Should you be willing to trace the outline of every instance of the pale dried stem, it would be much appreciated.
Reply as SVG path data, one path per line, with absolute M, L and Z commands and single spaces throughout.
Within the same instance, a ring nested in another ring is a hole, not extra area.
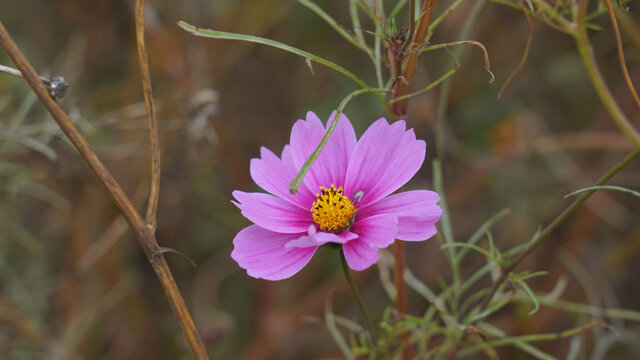
M 136 0 L 135 12 L 136 38 L 140 71 L 149 132 L 151 152 L 151 182 L 148 203 L 145 220 L 152 231 L 155 231 L 156 226 L 157 210 L 159 195 L 161 172 L 161 165 L 158 135 L 158 128 L 153 98 L 149 67 L 145 39 L 144 0 Z
M 192 350 L 197 359 L 208 359 L 204 346 L 178 287 L 166 262 L 159 249 L 155 236 L 111 173 L 100 160 L 66 113 L 50 95 L 45 85 L 41 82 L 32 66 L 26 59 L 0 21 L 0 44 L 21 72 L 24 78 L 79 153 L 82 158 L 105 187 L 135 232 L 137 239 L 160 282 L 174 312 L 178 318 L 183 331 Z
M 518 3 L 520 7 L 527 20 L 528 34 L 527 39 L 521 60 L 514 70 L 510 73 L 505 82 L 498 92 L 497 98 L 501 99 L 503 94 L 505 90 L 515 77 L 520 71 L 524 66 L 526 60 L 528 56 L 532 40 L 533 33 L 532 22 L 527 12 L 527 10 L 522 3 Z

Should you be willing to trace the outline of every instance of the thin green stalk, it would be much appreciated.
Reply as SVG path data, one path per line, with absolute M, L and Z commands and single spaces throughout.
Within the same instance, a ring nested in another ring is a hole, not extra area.
M 353 29 L 357 39 L 360 44 L 364 45 L 366 44 L 362 30 L 360 20 L 358 14 L 358 12 L 356 0 L 350 0 L 350 4 L 349 9 L 352 22 Z
M 396 3 L 396 4 L 389 15 L 389 19 L 393 19 L 402 9 L 406 4 L 407 2 L 407 0 L 401 0 Z
M 439 203 L 442 210 L 442 214 L 440 222 L 443 236 L 447 245 L 447 251 L 452 270 L 453 278 L 455 286 L 460 285 L 460 277 L 459 266 L 455 260 L 457 255 L 456 250 L 453 246 L 455 242 L 450 218 L 443 187 L 442 172 L 442 168 L 439 160 L 436 159 L 432 161 L 434 189 L 440 194 L 440 199 Z
M 314 151 L 309 156 L 294 179 L 289 183 L 289 189 L 292 194 L 296 194 L 304 178 L 312 165 L 318 157 L 325 146 L 336 127 L 340 116 L 349 101 L 356 96 L 367 93 L 374 93 L 378 94 L 388 92 L 388 89 L 369 88 L 357 90 L 347 95 L 341 102 L 338 107 L 335 115 L 329 127 Z
M 429 41 L 433 33 L 433 31 L 445 18 L 459 7 L 465 0 L 456 0 L 453 4 L 443 12 L 435 19 L 432 22 L 429 27 L 428 35 L 426 41 Z
M 377 82 L 379 88 L 384 88 L 382 73 L 381 58 L 382 26 L 378 25 L 376 27 L 376 31 L 374 43 L 374 63 L 376 75 Z
M 457 357 L 462 358 L 487 349 L 510 345 L 523 344 L 533 342 L 555 340 L 574 336 L 582 332 L 598 326 L 610 328 L 606 323 L 598 322 L 594 322 L 578 327 L 556 333 L 546 333 L 509 337 L 483 342 L 477 345 L 471 346 L 461 350 L 457 353 Z
M 585 192 L 552 221 L 543 231 L 538 234 L 535 240 L 527 250 L 523 252 L 507 267 L 503 270 L 503 274 L 494 284 L 489 294 L 484 300 L 481 306 L 481 310 L 486 309 L 498 289 L 505 281 L 509 273 L 513 271 L 519 264 L 539 247 L 560 224 L 561 224 L 587 200 L 592 195 L 598 190 L 596 188 Z M 596 184 L 597 186 L 604 185 L 615 175 L 633 160 L 640 155 L 640 146 L 630 153 L 621 161 L 614 166 L 604 175 L 600 178 Z
M 640 134 L 629 121 L 625 114 L 621 110 L 618 106 L 613 96 L 609 90 L 600 71 L 596 62 L 592 47 L 589 41 L 587 32 L 585 26 L 580 26 L 580 28 L 571 33 L 575 41 L 590 79 L 601 101 L 618 127 L 636 146 L 640 145 Z
M 378 342 L 377 336 L 377 332 L 366 308 L 351 276 L 349 268 L 347 264 L 343 249 L 342 248 L 339 250 L 341 262 L 345 277 L 352 293 L 361 312 L 366 322 L 368 327 L 371 334 L 374 345 Z

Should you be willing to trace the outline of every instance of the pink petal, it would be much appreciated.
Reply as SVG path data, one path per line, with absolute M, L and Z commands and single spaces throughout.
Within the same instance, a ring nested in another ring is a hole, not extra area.
M 286 233 L 297 233 L 306 232 L 313 220 L 311 211 L 303 209 L 287 201 L 272 195 L 261 193 L 248 193 L 240 191 L 234 191 L 233 195 L 239 203 L 232 202 L 241 209 L 242 215 L 257 225 L 265 229 L 277 232 Z
M 320 186 L 329 187 L 334 183 L 337 187 L 344 186 L 349 158 L 357 142 L 353 127 L 345 115 L 341 114 L 335 130 L 317 159 L 313 164 L 305 177 L 304 182 L 312 192 L 317 193 Z M 290 140 L 294 164 L 300 169 L 311 153 L 315 150 L 326 130 L 319 118 L 312 112 L 307 112 L 306 121 L 298 120 L 293 127 Z M 335 115 L 335 111 L 328 120 L 327 129 Z
M 421 140 L 416 140 L 415 135 L 412 129 L 405 131 L 406 126 L 403 120 L 397 121 L 390 125 L 382 118 L 371 125 L 365 132 L 352 152 L 347 171 L 345 186 L 345 193 L 352 199 L 355 194 L 362 191 L 363 195 L 358 204 L 359 208 L 365 206 L 390 194 L 399 188 L 412 178 L 421 166 L 424 160 L 426 149 L 426 143 Z
M 289 194 L 289 184 L 296 175 L 298 171 L 293 162 L 291 155 L 291 149 L 288 145 L 284 148 L 281 161 L 275 154 L 268 149 L 263 147 L 261 149 L 261 158 L 255 158 L 251 160 L 250 167 L 251 176 L 255 183 L 266 191 L 283 199 L 285 199 L 305 209 L 309 209 L 315 199 L 315 195 L 303 184 L 296 195 Z
M 358 218 L 376 217 L 379 214 L 395 215 L 398 219 L 396 238 L 409 241 L 419 241 L 427 239 L 434 235 L 437 231 L 435 224 L 439 221 L 442 213 L 441 209 L 437 204 L 440 198 L 436 192 L 424 190 L 414 190 L 391 195 L 365 207 L 358 210 Z
M 350 268 L 360 271 L 367 268 L 378 261 L 380 257 L 379 256 L 378 249 L 370 246 L 366 242 L 360 238 L 350 241 L 343 245 L 343 249 L 346 261 Z
M 440 213 L 436 216 L 432 217 L 398 217 L 398 232 L 396 235 L 397 239 L 408 241 L 421 241 L 429 239 L 437 233 L 436 224 L 440 217 Z
M 318 247 L 330 242 L 332 243 L 343 244 L 358 237 L 358 235 L 348 231 L 342 231 L 338 233 L 324 232 L 317 232 L 314 226 L 310 225 L 307 236 L 304 235 L 294 240 L 290 241 L 285 244 L 286 247 L 296 247 L 300 248 L 311 247 Z
M 285 245 L 288 241 L 298 238 L 301 234 L 286 234 L 274 232 L 264 229 L 256 225 L 251 225 L 239 232 L 233 240 L 234 246 L 231 256 L 241 267 L 247 270 L 248 275 L 257 278 L 261 278 L 269 280 L 281 280 L 292 276 L 302 269 L 309 261 L 318 247 L 298 248 L 286 248 Z
M 364 218 L 358 218 L 349 230 L 359 235 L 359 239 L 363 241 L 370 246 L 378 248 L 385 248 L 394 242 L 397 231 L 397 227 L 398 221 L 395 215 L 377 215 Z

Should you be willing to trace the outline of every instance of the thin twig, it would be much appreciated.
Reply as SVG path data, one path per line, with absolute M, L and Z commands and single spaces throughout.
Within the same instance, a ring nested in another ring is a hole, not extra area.
M 610 16 L 612 25 L 616 39 L 617 49 L 620 63 L 626 83 L 638 107 L 640 107 L 640 99 L 631 79 L 626 65 L 622 42 L 620 33 L 615 15 L 610 0 L 605 0 L 606 5 Z
M 65 134 L 77 150 L 82 158 L 106 189 L 135 232 L 138 241 L 158 278 L 187 339 L 190 346 L 197 359 L 208 359 L 204 345 L 197 330 L 178 287 L 166 262 L 162 256 L 154 260 L 153 256 L 157 250 L 158 245 L 154 235 L 135 208 L 126 194 L 110 172 L 97 156 L 69 117 L 59 105 L 51 96 L 31 65 L 26 59 L 0 21 L 0 44 L 24 76 L 26 81 L 36 94 Z
M 145 39 L 144 0 L 136 0 L 135 12 L 136 34 L 136 39 L 138 54 L 139 65 L 141 74 L 141 79 L 145 103 L 149 132 L 151 152 L 151 183 L 145 221 L 152 231 L 155 231 L 156 226 L 157 210 L 159 195 L 161 172 L 161 165 L 158 135 L 158 128 L 155 109 L 153 99 L 149 67 Z
M 528 34 L 527 39 L 521 60 L 514 70 L 510 73 L 505 82 L 500 89 L 497 96 L 498 99 L 501 99 L 503 94 L 505 90 L 511 82 L 520 71 L 523 67 L 528 56 L 532 40 L 533 33 L 531 17 L 528 14 L 527 10 L 522 2 L 518 2 L 520 7 L 527 20 Z
M 58 98 L 63 98 L 66 94 L 68 90 L 68 84 L 64 78 L 60 76 L 54 76 L 50 79 L 39 75 L 39 79 L 49 88 L 49 92 L 53 97 Z M 19 77 L 23 77 L 22 73 L 18 70 L 13 68 L 2 65 L 0 65 L 0 72 L 8 74 Z
M 459 40 L 461 41 L 456 41 L 445 43 L 427 46 L 414 50 L 422 53 L 439 49 L 446 49 L 450 47 L 464 44 L 477 46 L 482 50 L 484 58 L 485 64 L 485 70 L 489 73 L 490 77 L 489 83 L 491 84 L 495 81 L 495 76 L 490 68 L 489 54 L 485 46 L 481 42 L 473 40 Z

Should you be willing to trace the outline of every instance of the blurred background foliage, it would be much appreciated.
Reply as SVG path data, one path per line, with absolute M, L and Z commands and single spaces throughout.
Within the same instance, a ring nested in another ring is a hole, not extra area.
M 254 44 L 196 38 L 175 26 L 180 19 L 201 27 L 261 36 L 287 43 L 338 63 L 374 84 L 376 76 L 366 56 L 352 47 L 312 12 L 294 1 L 251 0 L 147 1 L 147 45 L 159 118 L 163 167 L 157 234 L 160 245 L 174 248 L 197 261 L 197 270 L 176 255 L 167 257 L 213 359 L 299 359 L 341 357 L 329 333 L 307 317 L 323 317 L 327 295 L 332 294 L 333 312 L 355 320 L 359 315 L 344 282 L 336 253 L 323 249 L 300 274 L 278 283 L 252 279 L 229 258 L 234 234 L 249 223 L 230 202 L 233 189 L 259 190 L 249 177 L 249 159 L 258 156 L 261 145 L 278 153 L 287 142 L 291 125 L 310 109 L 325 120 L 344 96 L 356 88 L 350 81 L 316 64 L 313 75 L 302 58 Z M 0 359 L 185 359 L 191 357 L 176 320 L 133 234 L 110 199 L 22 79 L 0 74 Z M 613 124 L 593 90 L 572 39 L 534 19 L 530 52 L 525 64 L 499 100 L 496 94 L 520 59 L 528 37 L 527 21 L 520 10 L 488 1 L 467 38 L 482 42 L 487 47 L 496 81 L 489 85 L 481 50 L 472 46 L 460 52 L 461 69 L 451 78 L 444 137 L 444 185 L 456 239 L 466 239 L 486 220 L 505 207 L 513 212 L 492 229 L 497 247 L 507 248 L 524 242 L 569 204 L 563 195 L 594 183 L 597 178 L 634 147 Z M 148 191 L 150 157 L 135 43 L 132 0 L 0 0 L 0 18 L 33 65 L 44 75 L 63 75 L 72 87 L 60 102 L 139 208 L 143 209 Z M 550 240 L 523 264 L 522 269 L 547 270 L 549 274 L 529 282 L 535 291 L 548 292 L 561 280 L 567 287 L 562 299 L 595 305 L 640 310 L 640 287 L 636 286 L 640 260 L 639 199 L 621 193 L 600 192 L 555 232 Z M 638 127 L 640 113 L 624 84 L 607 15 L 594 20 L 602 29 L 590 33 L 600 67 L 622 110 Z M 574 316 L 546 307 L 530 317 L 530 305 L 510 305 L 496 314 L 491 323 L 511 334 L 554 332 L 574 326 Z M 432 188 L 430 163 L 435 155 L 435 122 L 440 87 L 412 100 L 407 121 L 428 144 L 427 161 L 407 188 Z M 452 279 L 445 255 L 436 240 L 406 244 L 409 269 L 425 284 L 438 289 L 438 279 Z M 640 32 L 635 1 L 628 15 L 618 11 L 631 78 L 640 85 Z M 581 334 L 585 358 L 629 359 L 640 354 L 637 344 L 626 342 L 602 345 L 597 331 Z M 367 305 L 377 319 L 390 302 L 375 267 L 355 275 Z M 359 134 L 378 117 L 389 116 L 374 96 L 357 97 L 345 110 Z M 438 78 L 453 65 L 445 51 L 421 55 L 415 89 Z M 429 42 L 435 44 L 455 40 L 475 1 L 466 1 L 437 28 Z M 321 0 L 316 2 L 346 28 L 351 28 L 346 2 Z M 635 162 L 613 180 L 616 185 L 638 189 L 640 166 Z M 540 349 L 564 359 L 573 343 L 569 338 L 541 343 Z M 431 305 L 415 292 L 410 292 L 410 313 L 419 316 Z M 463 278 L 484 263 L 484 257 L 472 253 L 461 266 Z M 616 329 L 625 336 L 640 336 L 638 325 L 615 323 Z M 517 350 L 506 348 L 497 352 L 504 358 L 528 358 Z M 0 64 L 13 65 L 4 53 L 0 53 Z M 436 15 L 452 2 L 440 0 Z M 376 30 L 363 19 L 363 29 Z

